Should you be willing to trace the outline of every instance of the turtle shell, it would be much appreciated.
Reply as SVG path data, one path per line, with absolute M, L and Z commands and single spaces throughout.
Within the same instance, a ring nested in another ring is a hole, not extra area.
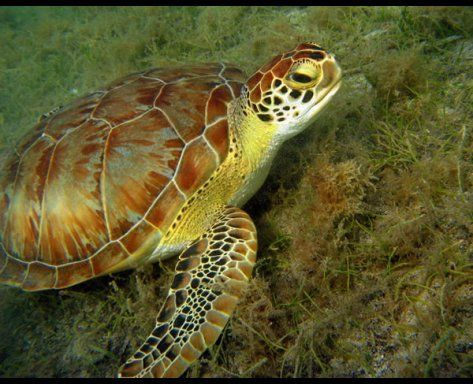
M 102 90 L 92 93 L 45 117 L 21 140 L 17 147 L 0 165 L 0 281 L 29 290 L 68 287 L 102 274 L 132 266 L 157 245 L 184 203 L 209 177 L 227 155 L 228 143 L 227 104 L 239 95 L 244 77 L 237 68 L 219 63 L 175 69 L 154 69 L 130 75 L 114 82 Z

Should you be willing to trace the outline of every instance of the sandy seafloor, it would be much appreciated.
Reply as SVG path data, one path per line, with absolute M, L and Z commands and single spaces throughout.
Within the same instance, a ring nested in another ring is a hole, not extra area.
M 262 190 L 245 206 L 259 229 L 259 251 L 253 279 L 246 294 L 217 344 L 185 373 L 191 377 L 471 377 L 473 373 L 473 175 L 472 119 L 473 71 L 472 8 L 445 7 L 399 7 L 172 7 L 100 8 L 0 7 L 0 150 L 3 157 L 44 113 L 126 74 L 151 67 L 219 61 L 234 63 L 249 74 L 275 55 L 304 41 L 315 41 L 335 54 L 344 72 L 344 84 L 325 112 L 310 129 L 284 145 Z M 3 285 L 0 289 L 0 377 L 110 377 L 150 332 L 171 280 L 174 261 L 169 259 L 163 266 L 151 265 L 94 280 L 65 290 L 27 293 Z

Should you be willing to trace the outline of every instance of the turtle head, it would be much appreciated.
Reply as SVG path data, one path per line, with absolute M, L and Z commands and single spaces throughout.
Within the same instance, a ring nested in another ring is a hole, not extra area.
M 248 92 L 247 101 L 251 109 L 262 122 L 266 122 L 276 128 L 276 134 L 283 140 L 290 138 L 309 126 L 316 116 L 327 104 L 340 87 L 341 81 L 341 70 L 334 57 L 318 45 L 314 43 L 304 43 L 299 45 L 294 49 L 276 57 L 259 69 L 248 81 L 246 85 Z

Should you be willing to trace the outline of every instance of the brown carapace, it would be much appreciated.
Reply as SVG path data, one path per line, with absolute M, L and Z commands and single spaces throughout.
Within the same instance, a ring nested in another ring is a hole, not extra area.
M 82 98 L 41 120 L 27 136 L 22 139 L 0 171 L 0 281 L 29 290 L 64 288 L 108 272 L 134 255 L 147 253 L 146 245 L 155 245 L 184 203 L 207 179 L 225 158 L 228 150 L 227 104 L 239 95 L 244 77 L 237 68 L 210 64 L 174 70 L 155 69 L 131 75 L 115 82 L 106 88 Z

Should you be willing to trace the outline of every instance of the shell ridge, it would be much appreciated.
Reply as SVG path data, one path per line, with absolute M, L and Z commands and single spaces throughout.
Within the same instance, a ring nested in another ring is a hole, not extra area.
M 55 144 L 50 157 L 49 161 L 48 168 L 44 182 L 40 206 L 40 213 L 39 222 L 38 235 L 36 247 L 37 253 L 35 256 L 35 260 L 39 260 L 38 259 L 40 252 L 39 252 L 41 244 L 44 217 L 45 203 L 44 205 L 46 194 L 46 189 L 48 182 L 51 168 L 56 151 L 58 145 L 60 140 L 58 140 Z M 50 240 L 49 235 L 47 232 L 48 240 Z
M 113 129 L 112 126 L 108 132 L 106 140 L 104 146 L 103 150 L 102 163 L 102 169 L 100 177 L 100 192 L 101 202 L 106 229 L 107 229 L 108 240 L 111 241 L 112 239 L 111 231 L 108 216 L 108 208 L 106 202 L 106 168 L 107 148 L 108 150 L 110 136 Z
M 224 70 L 225 72 L 226 67 L 225 63 L 221 62 L 222 68 L 218 75 L 224 82 L 227 88 L 230 92 L 232 96 L 232 99 L 235 99 L 236 97 L 233 90 L 231 86 L 229 85 L 228 80 L 223 74 Z
M 170 118 L 165 112 L 163 109 L 157 106 L 156 105 L 155 109 L 162 113 L 173 129 L 176 133 L 179 138 L 185 145 L 189 144 L 192 140 L 188 142 L 186 142 L 177 129 L 175 125 Z
M 205 137 L 205 133 L 209 127 L 210 126 L 208 120 L 208 107 L 213 94 L 218 87 L 219 86 L 215 86 L 208 95 L 204 112 L 204 119 L 205 127 L 201 135 L 206 144 L 214 154 L 217 164 L 221 163 L 220 162 L 220 158 L 217 152 L 214 147 L 210 144 L 206 136 Z M 220 72 L 219 71 L 219 76 L 222 80 L 223 78 L 221 74 L 224 69 L 224 66 Z

